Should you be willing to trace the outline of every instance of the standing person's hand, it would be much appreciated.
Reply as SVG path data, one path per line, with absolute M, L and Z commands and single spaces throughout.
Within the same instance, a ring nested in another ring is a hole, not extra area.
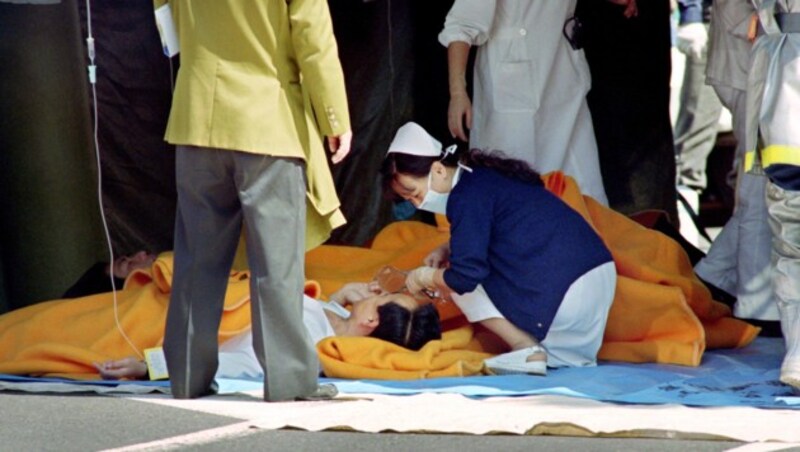
M 332 157 L 332 161 L 335 165 L 340 162 L 349 154 L 353 135 L 351 130 L 348 131 L 336 136 L 330 136 L 327 138 Z
M 451 94 L 448 110 L 448 127 L 452 136 L 466 142 L 469 141 L 464 125 L 466 122 L 466 129 L 472 129 L 472 108 L 471 101 L 466 91 Z
M 635 17 L 638 15 L 638 11 L 637 0 L 607 0 L 614 4 L 621 5 L 626 7 L 623 13 L 624 17 L 629 18 Z
M 704 24 L 699 22 L 679 26 L 676 35 L 676 46 L 680 52 L 689 57 L 696 59 L 701 58 L 706 48 L 708 40 L 708 33 Z

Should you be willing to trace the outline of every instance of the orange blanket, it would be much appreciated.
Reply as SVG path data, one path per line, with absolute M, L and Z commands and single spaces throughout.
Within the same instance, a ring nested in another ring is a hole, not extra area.
M 137 271 L 129 277 L 123 290 L 117 292 L 117 309 L 121 329 L 133 345 L 126 340 L 115 321 L 113 293 L 105 293 L 78 299 L 57 300 L 33 305 L 0 316 L 0 373 L 20 375 L 63 377 L 80 379 L 99 378 L 92 363 L 134 355 L 162 343 L 172 276 L 172 254 L 162 254 L 155 263 L 151 271 Z M 248 280 L 240 273 L 231 273 L 219 336 L 221 342 L 249 328 L 250 324 L 249 293 Z
M 368 379 L 404 380 L 443 377 L 469 376 L 481 373 L 484 359 L 493 355 L 481 351 L 480 343 L 474 338 L 471 326 L 466 325 L 459 328 L 444 332 L 441 340 L 430 341 L 421 349 L 415 352 L 393 344 L 369 337 L 330 337 L 318 342 L 317 349 L 325 374 L 332 377 Z
M 0 373 L 21 375 L 92 379 L 99 377 L 92 363 L 134 355 L 162 343 L 172 276 L 172 254 L 162 254 L 149 271 L 139 270 L 127 279 L 125 289 L 117 292 L 117 306 L 121 329 L 117 327 L 115 320 L 113 294 L 107 293 L 76 299 L 58 300 L 37 304 L 0 316 Z M 319 349 L 321 353 L 338 358 L 340 364 L 334 366 L 337 375 L 397 379 L 471 375 L 479 372 L 490 348 L 480 345 L 481 336 L 473 337 L 472 327 L 466 326 L 460 329 L 447 332 L 441 340 L 430 342 L 418 353 L 373 338 L 333 338 Z M 229 279 L 223 315 L 218 340 L 222 342 L 250 327 L 249 281 L 247 272 L 232 272 Z M 305 294 L 318 299 L 321 293 L 319 284 L 308 280 L 305 285 Z
M 615 299 L 611 309 L 600 359 L 636 362 L 654 362 L 698 366 L 705 348 L 746 346 L 758 334 L 758 329 L 731 317 L 727 307 L 710 299 L 710 294 L 694 275 L 682 249 L 668 237 L 645 228 L 581 195 L 573 181 L 556 172 L 544 178 L 548 188 L 583 215 L 595 227 L 613 253 L 619 275 Z M 115 324 L 112 295 L 108 293 L 74 300 L 59 300 L 35 305 L 0 316 L 0 373 L 40 376 L 64 376 L 74 378 L 98 378 L 92 363 L 126 356 L 161 344 L 171 283 L 171 254 L 164 254 L 156 261 L 151 272 L 139 271 L 130 276 L 124 289 L 117 294 L 119 324 L 134 345 L 129 345 Z M 470 375 L 480 372 L 482 359 L 501 348 L 489 336 L 473 333 L 453 303 L 436 304 L 445 323 L 460 327 L 447 332 L 440 341 L 432 341 L 417 353 L 371 338 L 334 337 L 321 341 L 317 347 L 326 374 L 333 377 L 354 378 L 399 379 Z M 446 226 L 438 228 L 416 222 L 398 222 L 382 230 L 370 248 L 322 246 L 306 254 L 306 276 L 320 281 L 324 294 L 330 294 L 346 282 L 370 280 L 381 267 L 388 264 L 401 268 L 416 268 L 428 252 L 449 239 Z M 221 342 L 250 327 L 249 290 L 246 274 L 233 272 L 230 277 L 219 338 Z M 305 286 L 308 296 L 319 296 L 320 286 L 311 281 Z
M 574 181 L 560 173 L 551 173 L 544 177 L 546 187 L 586 218 L 597 231 L 611 251 L 618 271 L 618 282 L 599 358 L 605 360 L 636 362 L 652 362 L 694 366 L 699 365 L 705 348 L 741 347 L 751 342 L 758 333 L 759 329 L 732 317 L 728 307 L 711 299 L 710 293 L 695 276 L 687 256 L 677 243 L 663 234 L 645 227 L 581 194 Z M 321 282 L 323 293 L 330 294 L 346 282 L 369 280 L 384 264 L 407 269 L 419 266 L 427 253 L 449 239 L 446 225 L 439 228 L 417 222 L 398 222 L 390 225 L 378 234 L 370 248 L 323 246 L 309 252 L 306 257 L 306 277 Z M 319 344 L 320 357 L 327 375 L 349 378 L 377 378 L 373 372 L 364 372 L 362 364 L 370 362 L 356 344 L 369 348 L 368 339 L 350 338 L 346 347 L 332 351 L 328 343 L 341 344 L 340 338 L 329 338 Z M 443 320 L 458 321 L 460 313 L 453 303 L 438 305 Z

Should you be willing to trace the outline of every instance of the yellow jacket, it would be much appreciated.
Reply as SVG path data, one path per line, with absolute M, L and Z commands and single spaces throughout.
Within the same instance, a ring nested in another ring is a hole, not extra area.
M 326 240 L 331 230 L 345 223 L 322 144 L 322 135 L 339 135 L 350 129 L 349 116 L 344 81 L 326 0 L 259 1 L 255 0 L 168 0 L 179 39 L 181 63 L 165 138 L 171 144 L 210 147 L 277 156 L 302 158 L 306 161 L 308 213 L 307 248 L 312 248 Z M 153 0 L 156 8 L 165 4 L 167 0 Z

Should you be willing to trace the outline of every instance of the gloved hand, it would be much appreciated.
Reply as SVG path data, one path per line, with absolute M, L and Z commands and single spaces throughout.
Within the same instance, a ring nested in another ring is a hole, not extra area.
M 413 296 L 417 296 L 427 289 L 435 289 L 434 276 L 436 269 L 431 267 L 423 266 L 424 267 L 419 267 L 409 272 L 406 278 L 406 283 L 405 281 L 406 288 Z
M 707 45 L 708 39 L 708 33 L 705 25 L 699 22 L 696 22 L 680 26 L 677 31 L 676 38 L 676 46 L 680 52 L 684 54 L 688 57 L 699 59 L 702 55 Z
M 449 243 L 445 243 L 435 249 L 430 253 L 423 259 L 423 263 L 427 266 L 437 268 L 444 268 L 448 266 L 450 253 Z

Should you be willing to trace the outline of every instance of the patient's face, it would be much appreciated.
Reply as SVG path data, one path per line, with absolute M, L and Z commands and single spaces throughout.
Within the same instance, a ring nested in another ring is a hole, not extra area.
M 114 276 L 118 278 L 126 278 L 132 271 L 142 268 L 147 268 L 151 266 L 157 257 L 155 254 L 152 254 L 145 251 L 139 251 L 137 253 L 115 259 L 113 269 Z

